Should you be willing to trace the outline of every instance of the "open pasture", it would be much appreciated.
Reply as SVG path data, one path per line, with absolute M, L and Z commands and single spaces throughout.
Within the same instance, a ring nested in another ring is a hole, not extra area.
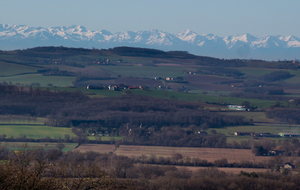
M 245 101 L 249 101 L 251 105 L 260 107 L 265 108 L 270 107 L 270 106 L 275 104 L 275 101 L 261 100 L 256 99 L 236 98 L 230 97 L 212 96 L 200 94 L 192 94 L 181 92 L 168 91 L 158 90 L 132 90 L 132 94 L 146 95 L 158 98 L 174 99 L 182 101 L 197 102 L 209 102 L 235 104 L 239 105 L 240 104 Z
M 0 81 L 12 82 L 14 84 L 18 83 L 26 85 L 30 85 L 32 83 L 40 83 L 41 86 L 45 86 L 45 87 L 50 83 L 54 85 L 52 86 L 62 86 L 60 87 L 72 86 L 72 82 L 75 78 L 76 77 L 58 76 L 44 76 L 40 74 L 25 74 L 23 75 L 18 75 L 6 77 L 0 77 Z
M 214 161 L 219 159 L 226 158 L 229 163 L 246 161 L 253 162 L 265 162 L 270 159 L 270 157 L 254 156 L 251 150 L 243 149 L 233 149 L 211 148 L 203 148 L 181 147 L 174 147 L 152 146 L 144 146 L 124 145 L 120 145 L 116 151 L 114 145 L 106 145 L 102 144 L 96 145 L 84 144 L 75 149 L 83 152 L 90 151 L 94 151 L 102 153 L 114 152 L 118 155 L 122 155 L 131 157 L 132 156 L 139 156 L 143 155 L 150 156 L 154 155 L 157 157 L 172 157 L 173 155 L 178 153 L 185 157 L 198 158 L 202 160 L 206 160 L 210 162 L 214 162 Z
M 36 72 L 40 68 L 28 66 L 26 65 L 22 65 L 10 63 L 8 63 L 0 61 L 0 76 L 7 76 L 19 74 L 25 73 Z
M 293 84 L 297 84 L 300 83 L 300 71 L 298 70 L 288 70 L 286 71 L 290 72 L 291 75 L 295 75 L 294 76 L 288 79 L 284 80 L 285 82 Z
M 247 75 L 249 75 L 257 77 L 268 74 L 274 71 L 277 71 L 273 69 L 267 69 L 263 68 L 265 69 L 256 68 L 258 69 L 254 68 L 239 68 L 241 69 L 237 69 L 239 70 L 243 73 Z
M 44 123 L 47 119 L 42 117 L 33 117 L 29 116 L 15 115 L 0 115 L 0 125 L 3 124 L 32 124 L 37 125 L 35 124 L 43 125 Z
M 67 134 L 71 136 L 71 137 L 75 137 L 75 134 L 72 133 L 71 128 L 59 127 L 53 127 L 37 124 L 1 124 L 0 127 L 0 133 L 6 135 L 6 138 L 15 137 L 20 137 L 20 135 L 24 135 L 28 138 L 31 138 L 36 139 L 48 137 L 53 138 L 63 138 Z

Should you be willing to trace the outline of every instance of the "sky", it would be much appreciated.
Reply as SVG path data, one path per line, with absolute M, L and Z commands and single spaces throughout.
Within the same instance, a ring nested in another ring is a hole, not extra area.
M 0 24 L 8 24 L 27 25 L 35 27 L 51 27 L 60 26 L 81 25 L 91 30 L 107 30 L 113 33 L 117 32 L 149 30 L 155 29 L 171 33 L 177 33 L 189 29 L 199 34 L 206 34 L 211 33 L 222 37 L 231 35 L 248 33 L 259 37 L 267 35 L 292 35 L 300 37 L 300 0 L 196 0 L 153 0 L 149 1 L 139 0 L 51 0 L 0 0 Z

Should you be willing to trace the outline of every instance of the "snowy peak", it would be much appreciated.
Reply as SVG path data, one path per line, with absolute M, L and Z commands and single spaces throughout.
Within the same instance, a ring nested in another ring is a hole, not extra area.
M 279 59 L 279 55 L 287 60 L 286 54 L 294 58 L 300 56 L 300 38 L 293 36 L 270 36 L 256 37 L 248 33 L 223 37 L 212 34 L 198 34 L 188 29 L 178 33 L 174 34 L 154 29 L 147 31 L 131 31 L 112 33 L 106 30 L 97 31 L 93 31 L 79 25 L 51 27 L 46 28 L 40 27 L 32 27 L 24 25 L 18 25 L 0 24 L 0 50 L 27 48 L 36 46 L 59 45 L 92 48 L 92 47 L 101 48 L 109 48 L 119 46 L 132 46 L 150 48 L 155 48 L 163 50 L 180 50 L 189 51 L 190 53 L 199 54 L 223 58 L 233 58 L 240 57 L 241 54 L 237 54 L 240 49 L 246 48 L 252 58 L 259 58 L 264 56 L 268 59 Z M 256 54 L 260 56 L 255 57 Z
M 197 37 L 197 34 L 194 32 L 188 29 L 186 30 L 181 32 L 177 34 L 176 33 L 176 37 L 177 37 L 183 41 L 185 41 L 189 43 L 193 43 L 194 42 L 196 37 Z
M 232 48 L 237 45 L 246 44 L 250 44 L 258 39 L 258 38 L 255 37 L 247 33 L 246 34 L 236 35 L 224 37 L 223 39 L 226 44 L 228 48 Z

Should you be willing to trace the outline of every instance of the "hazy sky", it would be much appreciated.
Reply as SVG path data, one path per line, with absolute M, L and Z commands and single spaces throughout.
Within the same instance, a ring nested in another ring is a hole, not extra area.
M 18 0 L 0 0 L 0 24 L 22 24 L 37 27 L 39 26 L 46 27 L 76 25 L 82 25 L 91 30 L 101 30 L 105 29 L 113 32 L 145 30 L 156 29 L 172 33 L 176 33 L 188 29 L 200 34 L 212 33 L 221 36 L 246 33 L 258 36 L 269 35 L 294 35 L 300 37 L 300 0 L 198 0 L 111 0 Z

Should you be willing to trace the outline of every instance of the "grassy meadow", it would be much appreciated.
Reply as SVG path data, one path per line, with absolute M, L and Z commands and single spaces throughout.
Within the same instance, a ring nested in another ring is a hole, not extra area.
M 24 135 L 28 138 L 31 138 L 36 139 L 48 137 L 53 138 L 63 138 L 67 134 L 71 136 L 71 137 L 75 137 L 75 134 L 72 133 L 71 128 L 59 127 L 52 127 L 39 124 L 0 124 L 0 133 L 6 135 L 6 138 L 15 137 L 20 137 L 20 135 Z
M 2 82 L 4 81 L 8 83 L 9 82 L 13 83 L 14 84 L 18 83 L 22 85 L 29 85 L 32 83 L 40 83 L 41 86 L 48 86 L 46 85 L 50 83 L 54 86 L 64 87 L 68 86 L 72 86 L 72 82 L 75 78 L 76 77 L 58 76 L 44 76 L 40 74 L 26 74 L 22 75 L 17 75 L 5 77 L 0 77 L 0 81 Z
M 15 64 L 11 63 L 8 63 L 0 61 L 0 76 L 8 76 L 20 74 L 25 73 L 31 73 L 38 72 L 36 71 L 40 68 L 23 65 Z

